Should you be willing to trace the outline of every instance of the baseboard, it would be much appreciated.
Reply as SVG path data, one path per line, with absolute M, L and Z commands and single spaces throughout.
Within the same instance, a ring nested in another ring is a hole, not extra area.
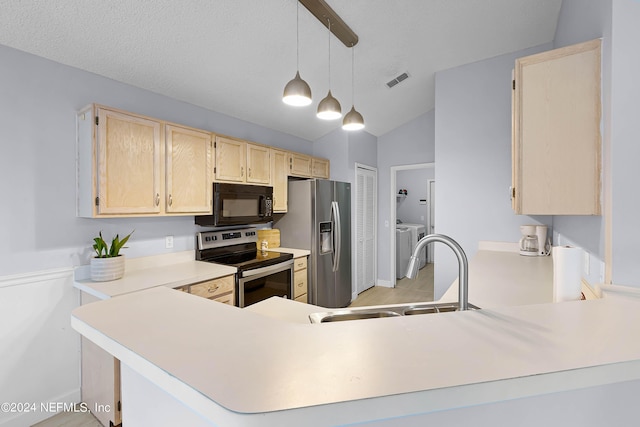
M 394 286 L 394 283 L 390 281 L 386 280 L 383 280 L 379 279 L 376 284 L 376 286 L 391 288 L 395 287 Z
M 62 395 L 53 397 L 44 401 L 38 402 L 20 402 L 23 404 L 35 405 L 34 411 L 23 411 L 15 413 L 15 416 L 4 420 L 0 420 L 0 427 L 18 427 L 31 426 L 52 417 L 61 411 L 57 410 L 58 407 L 63 408 L 64 406 L 69 407 L 81 401 L 81 396 L 80 387 Z M 83 410 L 81 407 L 75 411 Z

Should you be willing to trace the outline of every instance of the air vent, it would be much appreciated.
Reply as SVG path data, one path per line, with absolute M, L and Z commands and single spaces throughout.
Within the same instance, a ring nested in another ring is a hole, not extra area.
M 407 79 L 409 76 L 407 72 L 401 74 L 392 80 L 386 83 L 386 85 L 390 88 L 394 87 L 394 86 L 403 81 Z

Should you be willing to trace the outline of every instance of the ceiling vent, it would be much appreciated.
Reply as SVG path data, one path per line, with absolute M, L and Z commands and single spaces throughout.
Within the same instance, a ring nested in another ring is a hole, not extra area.
M 407 79 L 409 76 L 407 72 L 404 72 L 392 80 L 386 83 L 386 85 L 390 88 L 392 88 L 399 83 Z

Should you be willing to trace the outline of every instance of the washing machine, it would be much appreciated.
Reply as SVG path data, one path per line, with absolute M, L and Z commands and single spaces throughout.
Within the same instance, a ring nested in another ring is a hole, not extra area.
M 413 249 L 411 245 L 412 238 L 411 231 L 408 227 L 399 227 L 396 228 L 396 278 L 400 279 L 405 276 L 410 257 Z
M 411 251 L 413 251 L 418 241 L 426 235 L 425 231 L 426 229 L 425 224 L 402 223 L 397 225 L 400 227 L 407 227 L 411 234 Z M 427 245 L 421 250 L 418 258 L 419 260 L 419 269 L 423 268 L 426 264 L 427 258 Z

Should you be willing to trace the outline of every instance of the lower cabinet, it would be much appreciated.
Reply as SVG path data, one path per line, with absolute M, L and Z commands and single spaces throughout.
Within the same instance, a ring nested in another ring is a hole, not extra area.
M 81 399 L 104 427 L 117 426 L 122 423 L 120 377 L 120 361 L 112 356 L 101 348 L 83 337 L 81 343 L 82 348 L 81 363 Z M 230 305 L 235 305 L 235 278 L 233 274 L 216 279 L 183 286 L 175 289 L 188 293 Z M 100 300 L 89 294 L 81 292 L 81 304 L 86 304 Z M 306 257 L 305 259 L 305 299 L 306 303 Z
M 122 421 L 120 379 L 120 361 L 86 338 L 81 337 L 81 399 L 87 406 L 102 425 L 107 427 L 120 425 Z M 99 299 L 82 291 L 81 296 L 81 305 L 99 301 Z
M 234 291 L 235 287 L 235 279 L 233 275 L 232 275 L 208 281 L 198 283 L 186 286 L 181 289 L 195 295 L 227 304 L 234 305 L 235 299 L 235 295 Z
M 293 297 L 295 301 L 306 303 L 308 302 L 308 281 L 307 258 L 305 255 L 304 257 L 294 258 L 294 282 Z

